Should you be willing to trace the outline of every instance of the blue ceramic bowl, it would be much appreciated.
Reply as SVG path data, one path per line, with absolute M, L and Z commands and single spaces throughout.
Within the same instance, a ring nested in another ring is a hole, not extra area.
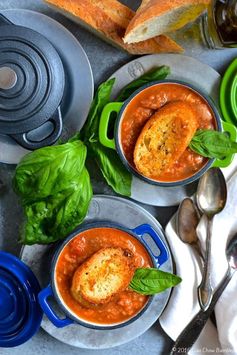
M 121 160 L 127 169 L 129 171 L 135 176 L 144 181 L 150 184 L 159 186 L 168 187 L 173 187 L 187 185 L 200 178 L 213 164 L 215 161 L 215 166 L 218 166 L 216 159 L 209 159 L 205 165 L 198 171 L 190 177 L 180 180 L 169 182 L 160 181 L 149 178 L 141 174 L 129 163 L 124 154 L 121 142 L 121 126 L 123 119 L 123 114 L 127 107 L 136 96 L 142 91 L 150 87 L 154 86 L 158 86 L 165 83 L 168 84 L 177 84 L 192 90 L 194 92 L 205 101 L 213 113 L 213 116 L 215 120 L 216 130 L 222 131 L 222 122 L 218 111 L 211 99 L 204 93 L 198 88 L 194 86 L 179 80 L 167 80 L 155 81 L 143 86 L 133 93 L 126 101 L 122 103 L 116 102 L 107 104 L 104 109 L 101 116 L 100 127 L 100 143 L 108 147 L 116 150 Z M 107 131 L 108 129 L 110 116 L 112 112 L 117 112 L 117 117 L 114 130 L 114 138 L 109 140 Z
M 168 258 L 168 251 L 162 239 L 150 225 L 146 224 L 141 225 L 133 229 L 128 229 L 119 225 L 109 222 L 95 222 L 78 228 L 71 234 L 68 237 L 57 250 L 54 256 L 51 273 L 51 284 L 40 292 L 38 296 L 39 302 L 44 312 L 52 323 L 59 328 L 67 326 L 74 323 L 90 328 L 95 329 L 105 330 L 118 328 L 129 324 L 139 318 L 149 306 L 153 297 L 149 297 L 145 306 L 134 316 L 127 320 L 120 323 L 112 324 L 99 324 L 87 321 L 79 317 L 72 311 L 68 307 L 63 300 L 57 288 L 55 271 L 56 269 L 58 259 L 61 253 L 68 244 L 82 232 L 88 230 L 96 228 L 111 228 L 121 230 L 126 232 L 138 240 L 144 247 L 150 256 L 153 263 L 153 267 L 159 268 L 162 264 L 166 262 Z M 65 315 L 65 318 L 61 319 L 51 307 L 48 301 L 49 296 L 54 298 L 62 311 Z M 146 240 L 144 237 L 145 235 L 150 237 L 156 245 L 155 251 L 148 245 Z M 157 256 L 157 251 L 159 251 Z

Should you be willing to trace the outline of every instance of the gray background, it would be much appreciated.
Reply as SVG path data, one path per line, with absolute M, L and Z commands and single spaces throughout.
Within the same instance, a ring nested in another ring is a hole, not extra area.
M 74 348 L 57 341 L 41 330 L 32 339 L 22 346 L 13 349 L 0 349 L 0 354 L 15 354 L 13 355 L 23 354 L 30 355 L 36 353 L 39 355 L 48 354 L 64 354 L 68 353 L 72 354 L 93 355 L 112 355 L 127 354 L 131 355 L 160 354 L 167 354 L 171 348 L 172 342 L 169 338 L 163 331 L 158 322 L 149 331 L 135 340 L 125 345 L 108 350 L 96 351 Z M 0 0 L 0 9 L 21 8 L 29 9 L 41 12 L 52 17 L 57 20 L 70 30 L 80 42 L 87 54 L 91 64 L 96 87 L 122 65 L 132 59 L 132 57 L 112 47 L 89 33 L 61 15 L 51 10 L 40 0 Z M 3 183 L 0 182 L 0 192 L 1 196 L 0 211 L 0 248 L 17 255 L 20 250 L 20 246 L 17 242 L 17 232 L 22 216 L 22 212 L 11 189 L 11 180 L 14 170 L 14 166 L 0 164 L 0 179 Z M 229 63 L 233 58 L 237 57 L 237 49 L 229 49 L 216 51 L 208 50 L 204 47 L 200 39 L 198 23 L 176 33 L 175 37 L 186 49 L 186 55 L 190 55 L 210 65 L 222 74 Z M 144 206 L 156 216 L 164 227 L 177 208 L 155 208 Z M 104 184 L 96 184 L 97 173 L 93 178 L 94 183 L 95 193 L 112 193 Z M 135 8 L 141 1 L 131 0 L 129 1 L 121 1 Z

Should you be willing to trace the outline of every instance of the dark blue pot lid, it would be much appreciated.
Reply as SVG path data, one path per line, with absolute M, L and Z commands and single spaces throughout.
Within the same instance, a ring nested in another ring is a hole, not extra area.
M 65 77 L 63 64 L 58 53 L 51 43 L 43 36 L 39 33 L 31 29 L 13 24 L 0 13 L 0 67 L 2 70 L 2 75 L 6 77 L 5 83 L 9 82 L 9 86 L 0 88 L 0 132 L 4 134 L 16 134 L 28 132 L 41 126 L 53 116 L 58 108 L 63 97 L 65 84 Z
M 40 286 L 35 276 L 28 266 L 16 257 L 8 253 L 0 251 L 0 347 L 12 347 L 20 345 L 30 339 L 36 332 L 39 328 L 42 320 L 42 311 L 38 303 L 37 296 L 40 291 Z

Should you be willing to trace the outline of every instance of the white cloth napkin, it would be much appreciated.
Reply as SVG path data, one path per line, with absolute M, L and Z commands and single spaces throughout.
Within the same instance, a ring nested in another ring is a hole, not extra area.
M 160 323 L 165 332 L 174 340 L 176 339 L 181 332 L 193 317 L 200 309 L 197 297 L 197 287 L 200 283 L 201 279 L 201 267 L 200 258 L 195 250 L 191 246 L 186 244 L 181 241 L 176 233 L 175 222 L 175 215 L 168 224 L 166 228 L 166 234 L 174 259 L 176 266 L 176 272 L 182 279 L 182 283 L 174 288 L 168 304 L 160 319 Z M 215 312 L 217 324 L 217 329 L 209 319 L 197 341 L 189 352 L 189 354 L 211 354 L 209 353 L 222 354 L 237 355 L 237 271 L 223 293 L 215 307 Z M 222 170 L 227 180 L 228 194 L 226 206 L 224 210 L 214 217 L 213 226 L 213 231 L 211 244 L 212 252 L 212 284 L 215 288 L 222 279 L 227 269 L 227 263 L 225 255 L 226 242 L 237 232 L 237 155 L 230 166 Z M 206 220 L 203 216 L 197 228 L 197 232 L 203 249 L 205 249 Z

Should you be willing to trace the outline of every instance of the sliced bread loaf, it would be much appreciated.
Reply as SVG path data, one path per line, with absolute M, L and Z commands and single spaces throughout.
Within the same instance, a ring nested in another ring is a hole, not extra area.
M 111 44 L 132 54 L 148 54 L 166 52 L 181 52 L 184 50 L 179 45 L 168 36 L 162 35 L 150 40 L 134 44 L 125 44 L 123 41 L 126 29 L 135 14 L 131 9 L 116 0 L 104 0 L 100 1 L 90 0 L 44 0 L 48 5 L 65 15 L 75 22 L 81 25 L 93 33 Z
M 127 28 L 124 39 L 124 42 L 128 44 L 143 41 L 165 33 L 174 31 L 195 20 L 206 8 L 211 0 L 143 0 L 141 5 L 136 14 L 132 19 Z

